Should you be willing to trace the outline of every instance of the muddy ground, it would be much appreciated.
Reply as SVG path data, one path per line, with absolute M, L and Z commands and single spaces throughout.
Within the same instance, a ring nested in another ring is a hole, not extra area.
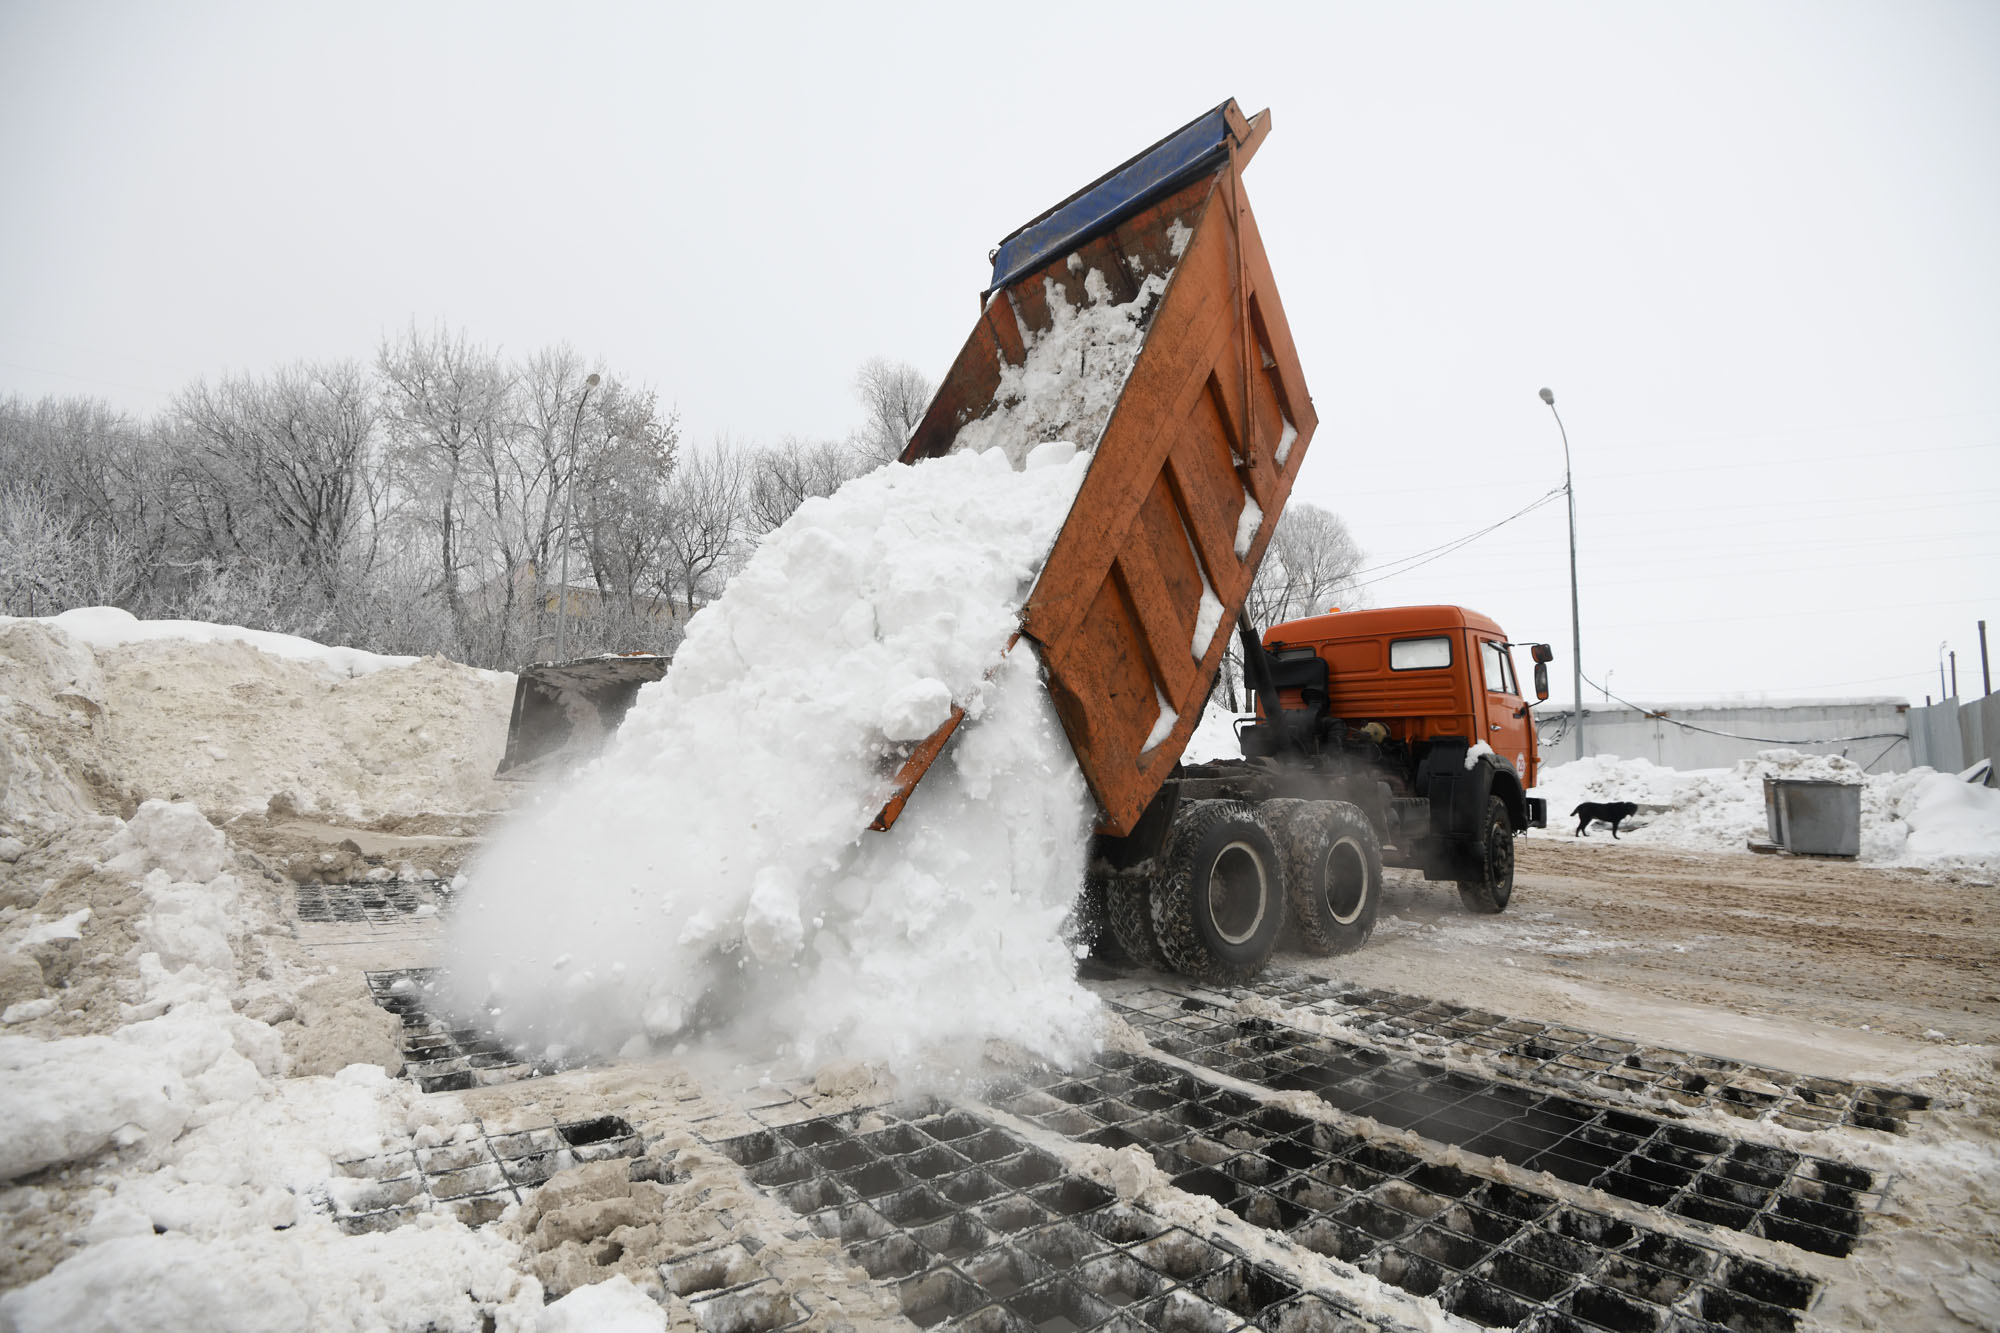
M 1979 873 L 1894 870 L 1823 860 L 1682 852 L 1542 835 L 1521 842 L 1513 904 L 1497 918 L 1467 915 L 1452 887 L 1391 870 L 1373 940 L 1335 959 L 1281 953 L 1255 984 L 1220 988 L 1091 960 L 1081 970 L 1107 1008 L 1104 1052 L 1070 1070 L 1004 1050 L 954 1086 L 916 1089 L 864 1065 L 785 1070 L 705 1053 L 547 1072 L 423 1007 L 422 978 L 455 900 L 445 884 L 486 831 L 477 816 L 362 823 L 274 810 L 221 823 L 273 898 L 279 955 L 328 972 L 298 995 L 284 1029 L 295 1074 L 329 1073 L 350 1059 L 375 1061 L 413 1081 L 450 1127 L 451 1143 L 339 1164 L 316 1206 L 356 1236 L 453 1218 L 507 1241 L 550 1297 L 622 1275 L 653 1300 L 676 1330 L 952 1327 L 986 1330 L 1253 1330 L 1505 1328 L 1564 1333 L 2000 1327 L 2000 1002 L 1993 884 Z M 58 1171 L 36 1182 L 0 1287 L 34 1280 L 80 1245 L 97 1176 Z
M 1467 1003 L 1496 1004 L 1495 995 L 1517 995 L 1564 1007 L 1596 1001 L 1608 1016 L 1674 1003 L 1837 1026 L 1861 1032 L 1984 1044 L 2000 1041 L 2000 893 L 1988 875 L 1880 868 L 1828 859 L 1673 851 L 1616 844 L 1601 836 L 1587 841 L 1532 838 L 1519 843 L 1516 891 L 1508 913 L 1489 922 L 1464 916 L 1449 885 L 1428 885 L 1410 872 L 1390 872 L 1380 926 L 1368 950 L 1340 961 L 1340 975 L 1382 986 L 1421 975 L 1429 987 Z M 1498 959 L 1465 952 L 1472 943 L 1507 949 Z

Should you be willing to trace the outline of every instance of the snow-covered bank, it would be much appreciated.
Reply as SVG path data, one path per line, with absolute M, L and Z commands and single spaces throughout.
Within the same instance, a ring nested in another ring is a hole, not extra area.
M 1727 769 L 1681 771 L 1659 767 L 1646 760 L 1603 755 L 1545 768 L 1535 794 L 1549 799 L 1549 829 L 1539 836 L 1573 836 L 1576 822 L 1568 813 L 1580 802 L 1632 801 L 1647 809 L 1621 827 L 1621 836 L 1637 843 L 1712 851 L 1742 851 L 1749 839 L 1768 835 L 1763 780 L 1768 777 L 1849 782 L 1861 786 L 1861 860 L 1897 866 L 2000 868 L 2000 792 L 1925 768 L 1875 776 L 1848 759 L 1773 748 Z
M 449 961 L 460 1004 L 493 1008 L 502 1033 L 523 1050 L 637 1051 L 722 1027 L 764 1049 L 782 1040 L 808 1061 L 837 1055 L 907 1062 L 941 1044 L 1003 1037 L 1055 1056 L 1086 1042 L 1097 1008 L 1077 986 L 1058 928 L 1082 875 L 1089 811 L 1088 795 L 1025 645 L 990 679 L 1089 461 L 1066 444 L 1043 444 L 1017 472 L 998 449 L 876 472 L 806 506 L 762 545 L 723 597 L 695 616 L 668 679 L 641 694 L 611 750 L 505 829 L 470 876 L 465 908 L 450 920 Z M 906 748 L 945 722 L 955 702 L 969 719 L 889 834 L 868 832 Z
M 203 643 L 242 643 L 275 657 L 312 665 L 332 678 L 345 679 L 386 669 L 409 666 L 422 659 L 410 656 L 381 655 L 347 647 L 325 645 L 299 636 L 193 620 L 142 620 L 117 607 L 79 607 L 34 622 L 54 626 L 99 651 L 136 643 L 169 641 Z M 1 626 L 12 618 L 0 618 Z
M 146 799 L 189 800 L 215 816 L 262 810 L 278 795 L 296 809 L 365 820 L 387 814 L 492 809 L 504 803 L 503 790 L 490 780 L 503 747 L 514 678 L 437 659 L 386 658 L 233 627 L 178 621 L 140 622 L 120 611 L 96 607 L 43 620 L 0 619 L 0 837 L 48 831 L 96 813 L 129 813 Z

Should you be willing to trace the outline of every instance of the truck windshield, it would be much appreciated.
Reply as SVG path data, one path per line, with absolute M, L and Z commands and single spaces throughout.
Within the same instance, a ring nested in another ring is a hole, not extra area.
M 1519 693 L 1509 654 L 1498 644 L 1490 640 L 1480 640 L 1480 649 L 1487 690 L 1515 696 Z
M 1451 646 L 1449 637 L 1440 636 L 1416 639 L 1395 640 L 1390 643 L 1390 667 L 1395 671 L 1449 667 L 1452 661 Z

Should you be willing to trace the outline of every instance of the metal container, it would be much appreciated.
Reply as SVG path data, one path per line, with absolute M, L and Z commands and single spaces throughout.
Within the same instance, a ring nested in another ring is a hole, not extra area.
M 1769 836 L 1776 845 L 1791 853 L 1856 858 L 1859 852 L 1861 785 L 1828 780 L 1767 778 L 1763 779 Z

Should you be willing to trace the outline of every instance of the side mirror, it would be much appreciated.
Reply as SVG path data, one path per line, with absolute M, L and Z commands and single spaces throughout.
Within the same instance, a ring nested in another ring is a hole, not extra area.
M 1532 660 L 1538 664 L 1543 664 L 1553 660 L 1553 652 L 1551 646 L 1545 643 L 1539 643 L 1531 645 Z
M 1549 697 L 1549 677 L 1547 663 L 1542 660 L 1536 660 L 1534 668 L 1534 682 L 1536 694 L 1539 701 L 1546 701 Z M 1543 650 L 1538 648 L 1538 652 Z

